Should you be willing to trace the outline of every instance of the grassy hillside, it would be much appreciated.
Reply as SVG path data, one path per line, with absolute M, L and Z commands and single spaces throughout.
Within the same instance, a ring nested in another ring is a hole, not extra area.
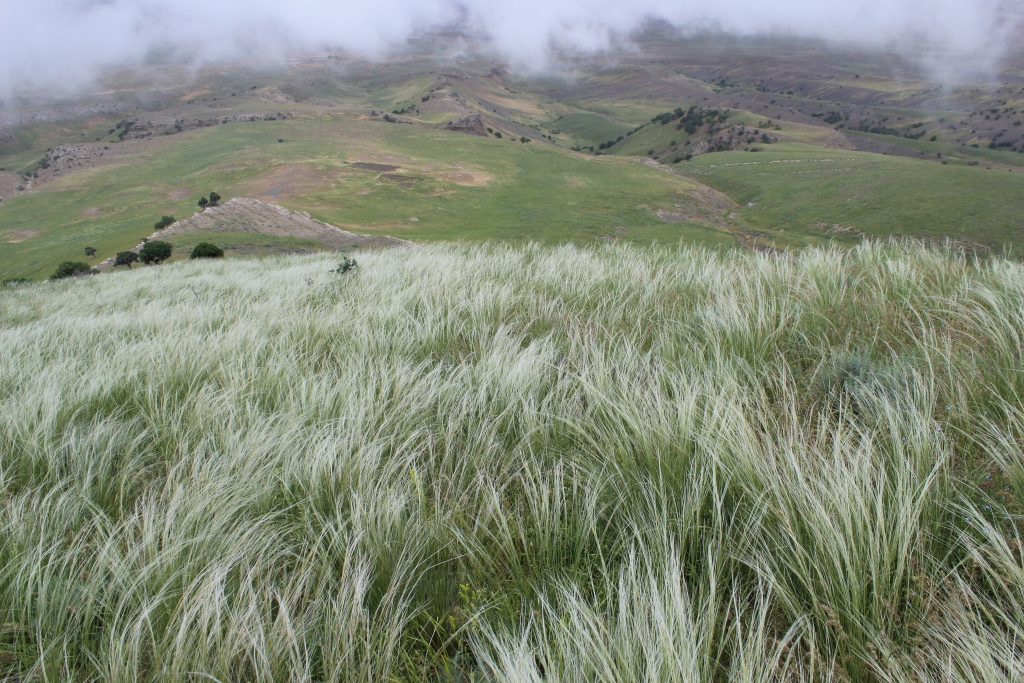
M 499 239 L 556 242 L 596 240 L 605 235 L 647 243 L 689 241 L 723 245 L 736 243 L 730 234 L 696 223 L 664 223 L 655 213 L 678 205 L 698 206 L 689 193 L 702 185 L 622 159 L 592 158 L 550 145 L 531 144 L 331 116 L 323 119 L 228 124 L 145 141 L 129 141 L 110 146 L 99 165 L 65 175 L 43 185 L 40 191 L 11 197 L 0 205 L 0 242 L 11 241 L 0 250 L 0 276 L 47 277 L 61 260 L 81 259 L 85 245 L 98 248 L 97 261 L 133 246 L 152 232 L 154 222 L 165 213 L 184 218 L 196 210 L 197 198 L 215 189 L 224 197 L 249 196 L 311 213 L 314 217 L 355 232 L 386 234 L 412 240 L 458 240 Z M 358 163 L 393 166 L 393 171 L 357 167 Z
M 324 256 L 168 265 L 72 281 L 0 288 L 0 674 L 22 681 L 609 681 L 1003 681 L 1024 677 L 1019 645 L 1024 628 L 1024 564 L 1019 533 L 1024 433 L 1022 358 L 1024 272 L 1018 264 L 900 245 L 802 251 L 789 258 L 686 248 L 420 247 L 362 255 L 357 273 L 339 277 Z
M 843 150 L 829 150 L 796 144 L 763 146 L 760 153 L 730 152 L 703 155 L 675 166 L 682 172 L 726 192 L 741 205 L 736 214 L 755 229 L 774 231 L 781 242 L 814 243 L 823 239 L 857 241 L 864 235 L 875 237 L 897 234 L 942 240 L 949 237 L 967 243 L 1010 248 L 1017 254 L 1024 245 L 1024 171 L 1002 167 L 943 165 L 936 158 L 926 161 Z
M 1008 55 L 997 83 L 939 84 L 897 56 L 790 39 L 732 37 L 704 34 L 683 39 L 652 26 L 630 50 L 607 60 L 567 55 L 546 74 L 528 74 L 468 52 L 460 36 L 427 36 L 385 61 L 369 62 L 350 55 L 313 55 L 281 65 L 215 65 L 196 71 L 161 64 L 108 76 L 95 90 L 51 101 L 15 98 L 5 105 L 0 137 L 0 277 L 46 278 L 62 260 L 83 258 L 86 245 L 98 249 L 96 262 L 137 244 L 164 213 L 186 218 L 209 190 L 277 203 L 350 230 L 428 241 L 498 240 L 591 243 L 601 240 L 729 245 L 763 243 L 782 247 L 874 236 L 948 237 L 998 250 L 1024 247 L 1020 220 L 1024 158 L 1024 90 L 1017 83 L 1024 53 Z M 757 147 L 768 132 L 772 160 L 820 158 L 825 170 L 831 158 L 852 160 L 837 177 L 740 167 L 732 149 Z M 234 253 L 277 253 L 312 248 L 286 238 L 254 242 L 250 234 L 224 235 Z M 729 112 L 727 121 L 706 121 L 694 131 L 650 122 L 661 113 L 690 109 Z M 641 156 L 672 164 L 693 152 L 698 158 L 673 167 L 694 172 L 688 179 L 634 163 Z M 471 116 L 488 138 L 442 130 L 445 124 Z M 741 142 L 723 146 L 721 136 L 744 125 Z M 391 171 L 356 167 L 358 163 L 396 167 Z M 839 153 L 853 145 L 863 154 Z

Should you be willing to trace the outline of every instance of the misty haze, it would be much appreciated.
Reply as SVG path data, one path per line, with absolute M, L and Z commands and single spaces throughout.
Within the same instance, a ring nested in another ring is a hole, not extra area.
M 1024 681 L 1024 141 L 1024 1 L 676 2 L 666 0 L 406 1 L 0 0 L 0 681 L 484 683 L 967 683 Z

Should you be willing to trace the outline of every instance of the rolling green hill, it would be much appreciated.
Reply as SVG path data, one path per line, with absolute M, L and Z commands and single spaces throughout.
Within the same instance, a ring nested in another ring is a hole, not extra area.
M 199 197 L 215 189 L 226 197 L 250 197 L 298 210 L 345 229 L 421 241 L 524 240 L 585 243 L 600 240 L 784 247 L 899 235 L 955 240 L 972 248 L 1000 250 L 1022 246 L 1020 183 L 1024 161 L 1024 96 L 1012 85 L 1021 55 L 1009 55 L 1000 84 L 968 83 L 946 88 L 911 68 L 894 77 L 892 57 L 803 41 L 699 35 L 683 42 L 655 28 L 637 37 L 636 50 L 607 63 L 568 56 L 543 76 L 516 72 L 482 57 L 443 58 L 449 36 L 414 46 L 381 64 L 336 54 L 305 58 L 278 69 L 225 64 L 195 72 L 170 67 L 113 76 L 95 93 L 56 101 L 14 100 L 6 105 L 0 137 L 0 277 L 46 277 L 60 261 L 82 258 L 85 246 L 97 248 L 96 262 L 137 244 L 161 215 L 189 216 Z M 693 131 L 651 122 L 654 116 L 690 108 L 728 113 L 725 120 L 706 121 Z M 257 244 L 241 233 L 222 238 L 238 247 L 229 253 L 275 253 L 307 248 L 282 236 Z M 479 121 L 460 133 L 444 127 L 458 120 Z

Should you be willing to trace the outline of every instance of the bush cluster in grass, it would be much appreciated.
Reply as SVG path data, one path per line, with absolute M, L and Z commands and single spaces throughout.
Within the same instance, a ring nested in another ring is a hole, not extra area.
M 84 262 L 72 261 L 65 261 L 60 264 L 50 278 L 52 280 L 58 280 L 95 273 L 92 266 Z
M 224 251 L 220 247 L 208 242 L 199 242 L 193 249 L 190 255 L 190 259 L 209 258 L 224 258 Z
M 160 220 L 156 222 L 154 226 L 154 230 L 159 231 L 172 225 L 176 222 L 175 216 L 169 215 L 163 215 Z
M 1024 482 L 1023 267 L 910 245 L 865 245 L 851 251 L 809 250 L 786 257 L 611 245 L 599 248 L 431 247 L 362 255 L 360 278 L 338 278 L 320 255 L 225 263 L 216 275 L 194 262 L 63 287 L 0 293 L 0 624 L 0 672 L 19 680 L 458 681 L 530 682 L 1005 681 L 1023 677 L 1024 575 L 1017 490 Z

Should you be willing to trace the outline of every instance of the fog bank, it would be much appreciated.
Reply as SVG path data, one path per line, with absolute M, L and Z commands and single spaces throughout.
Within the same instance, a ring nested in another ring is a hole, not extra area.
M 596 51 L 610 49 L 653 18 L 681 27 L 712 26 L 741 35 L 775 32 L 876 46 L 913 41 L 915 53 L 938 72 L 964 67 L 981 72 L 994 68 L 1006 47 L 1013 27 L 1006 20 L 1007 0 L 849 0 L 841 3 L 818 0 L 718 0 L 712 3 L 687 0 L 374 0 L 365 3 L 348 0 L 23 0 L 0 0 L 0 99 L 19 88 L 57 87 L 67 89 L 89 83 L 101 69 L 136 65 L 157 58 L 201 63 L 256 57 L 272 59 L 289 52 L 325 48 L 340 48 L 381 57 L 416 33 L 457 23 L 485 35 L 492 49 L 515 64 L 539 70 L 548 65 L 554 48 Z

